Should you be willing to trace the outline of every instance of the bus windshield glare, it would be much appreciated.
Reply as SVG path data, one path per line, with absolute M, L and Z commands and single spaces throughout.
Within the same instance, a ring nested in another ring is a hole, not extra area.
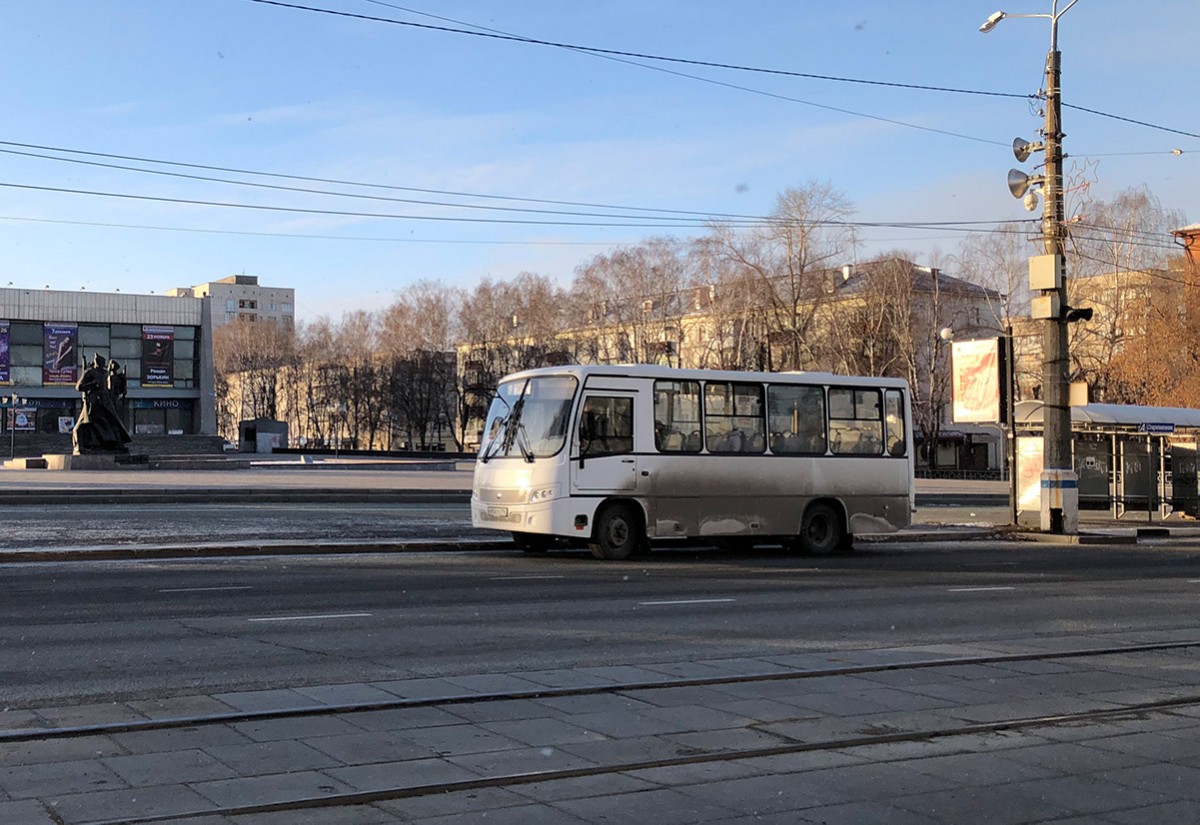
M 577 388 L 577 380 L 570 376 L 544 376 L 501 383 L 490 407 L 480 451 L 480 459 L 485 462 L 496 457 L 521 457 L 527 461 L 556 455 L 565 445 L 573 398 Z

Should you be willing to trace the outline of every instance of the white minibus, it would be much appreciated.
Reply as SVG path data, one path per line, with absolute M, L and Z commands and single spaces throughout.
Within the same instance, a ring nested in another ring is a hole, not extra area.
M 544 367 L 512 374 L 501 381 L 486 418 L 474 476 L 471 506 L 473 526 L 508 531 L 520 548 L 536 553 L 564 543 L 586 544 L 598 559 L 624 559 L 660 538 L 694 538 L 729 547 L 777 543 L 801 553 L 824 554 L 850 550 L 853 534 L 890 532 L 910 525 L 913 508 L 913 445 L 909 386 L 903 379 L 838 376 L 824 372 L 766 373 L 677 369 L 646 365 Z

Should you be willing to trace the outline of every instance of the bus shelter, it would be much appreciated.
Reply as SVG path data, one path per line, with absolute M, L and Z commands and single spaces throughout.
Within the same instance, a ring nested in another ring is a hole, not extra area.
M 1200 439 L 1200 409 L 1104 404 L 1091 404 L 1071 407 L 1073 464 L 1079 483 L 1079 509 L 1110 510 L 1115 519 L 1144 513 L 1147 520 L 1172 516 L 1200 517 L 1200 498 L 1197 487 L 1197 444 Z M 1017 451 L 1018 515 L 1021 522 L 1040 520 L 1040 478 L 1043 456 L 1042 401 L 1021 401 L 1015 405 Z

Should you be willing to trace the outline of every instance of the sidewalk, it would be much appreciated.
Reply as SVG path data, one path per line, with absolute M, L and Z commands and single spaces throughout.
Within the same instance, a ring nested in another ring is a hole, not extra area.
M 1038 638 L 975 647 L 870 649 L 763 657 L 409 679 L 177 697 L 139 702 L 0 712 L 0 821 L 25 825 L 174 822 L 202 825 L 281 825 L 285 823 L 372 823 L 586 825 L 643 823 L 959 825 L 964 822 L 1189 823 L 1200 821 L 1200 723 L 1190 648 L 1056 658 Z M 1171 634 L 1140 634 L 1121 639 L 1059 641 L 1080 648 L 1178 642 Z M 30 740 L 26 733 L 48 728 L 75 729 L 66 737 Z M 186 723 L 166 730 L 137 729 L 155 719 Z M 975 656 L 990 657 L 987 664 L 960 661 Z

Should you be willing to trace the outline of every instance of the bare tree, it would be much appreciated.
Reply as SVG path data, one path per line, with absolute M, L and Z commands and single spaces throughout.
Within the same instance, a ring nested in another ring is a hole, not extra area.
M 852 259 L 856 238 L 846 219 L 854 212 L 849 202 L 827 184 L 811 182 L 802 187 L 785 190 L 780 196 L 767 226 L 742 232 L 728 225 L 719 226 L 713 231 L 724 253 L 737 268 L 752 274 L 759 287 L 768 337 L 779 351 L 778 366 L 785 369 L 810 368 L 821 360 L 814 346 L 814 318 L 830 292 L 829 271 Z
M 1135 375 L 1115 375 L 1118 364 L 1131 365 L 1139 360 L 1133 357 L 1117 358 L 1129 346 L 1140 347 L 1153 324 L 1162 333 L 1184 317 L 1166 309 L 1173 305 L 1178 307 L 1183 296 L 1179 283 L 1166 272 L 1171 230 L 1184 222 L 1180 211 L 1164 209 L 1158 199 L 1143 186 L 1123 190 L 1111 201 L 1090 201 L 1071 228 L 1068 255 L 1068 287 L 1071 306 L 1092 306 L 1094 313 L 1091 322 L 1072 324 L 1069 331 L 1073 377 L 1086 380 L 1095 399 L 1121 402 L 1144 396 L 1134 389 L 1140 382 Z M 1177 334 L 1162 341 L 1179 340 Z
M 386 373 L 385 392 L 388 410 L 389 448 L 391 430 L 397 426 L 403 431 L 410 446 L 428 444 L 448 430 L 459 450 L 463 447 L 462 435 L 454 425 L 457 406 L 456 364 L 454 342 L 458 307 L 461 297 L 460 292 L 430 281 L 423 281 L 397 294 L 396 300 L 383 314 L 381 334 Z
M 577 268 L 570 290 L 570 325 L 581 333 L 577 346 L 576 359 L 598 363 L 659 363 L 678 366 L 682 332 L 679 322 L 687 277 L 686 250 L 681 243 L 672 239 L 652 238 L 640 244 L 599 255 Z
M 214 366 L 220 405 L 226 412 L 227 426 L 235 430 L 237 422 L 244 419 L 275 418 L 277 413 L 276 375 L 290 363 L 294 350 L 294 339 L 291 331 L 271 323 L 237 320 L 215 329 L 213 340 Z
M 461 433 L 469 433 L 474 424 L 482 420 L 500 379 L 510 372 L 562 362 L 563 355 L 558 336 L 562 329 L 563 308 L 565 300 L 562 290 L 547 277 L 525 272 L 519 275 L 511 282 L 495 282 L 486 277 L 471 291 L 463 295 L 459 316 L 461 365 L 457 427 Z

